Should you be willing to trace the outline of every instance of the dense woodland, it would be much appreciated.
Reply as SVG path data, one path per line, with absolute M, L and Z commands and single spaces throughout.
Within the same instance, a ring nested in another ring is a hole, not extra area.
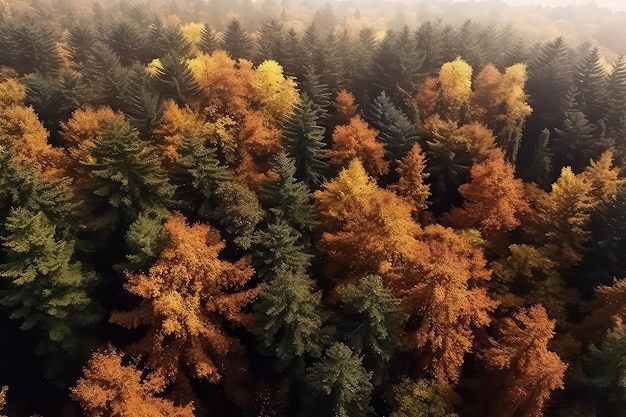
M 9 416 L 204 416 L 577 417 L 626 416 L 626 56 L 609 61 L 594 44 L 568 44 L 561 36 L 530 45 L 509 26 L 425 21 L 416 26 L 392 26 L 382 33 L 366 26 L 351 31 L 365 10 L 343 19 L 327 4 L 299 16 L 298 1 L 224 1 L 79 3 L 2 0 L 0 14 L 0 381 L 0 411 Z

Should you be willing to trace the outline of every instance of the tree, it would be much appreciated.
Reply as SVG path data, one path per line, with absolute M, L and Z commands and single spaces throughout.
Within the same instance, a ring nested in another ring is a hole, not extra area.
M 283 67 L 275 61 L 267 60 L 261 63 L 256 69 L 252 83 L 253 92 L 252 99 L 259 104 L 256 104 L 257 108 L 272 122 L 274 126 L 279 127 L 292 115 L 294 108 L 298 103 L 300 99 L 296 87 L 296 83 L 291 77 L 284 77 L 283 72 Z
M 417 252 L 413 252 L 408 265 L 404 267 L 404 273 L 392 278 L 390 284 L 402 301 L 406 313 L 419 320 L 417 329 L 409 334 L 409 342 L 411 346 L 418 349 L 418 356 L 420 363 L 433 377 L 438 386 L 449 395 L 450 388 L 458 381 L 465 354 L 472 349 L 476 331 L 490 323 L 491 319 L 489 313 L 494 310 L 498 303 L 492 300 L 486 291 L 485 284 L 491 277 L 481 250 L 467 238 L 439 225 L 428 225 L 418 236 L 422 243 Z
M 366 372 L 361 363 L 361 359 L 352 352 L 349 347 L 341 343 L 336 343 L 327 350 L 323 360 L 307 370 L 306 379 L 307 383 L 314 391 L 330 397 L 332 410 L 331 415 L 335 417 L 353 417 L 370 415 L 373 411 L 369 405 L 372 388 L 370 381 L 371 375 Z
M 219 202 L 213 215 L 218 220 L 225 232 L 233 238 L 233 242 L 239 246 L 245 249 L 250 247 L 257 224 L 263 219 L 264 213 L 257 198 L 256 194 L 243 184 L 237 181 L 226 182 L 218 185 L 215 191 L 215 196 Z
M 78 174 L 77 180 L 85 203 L 90 211 L 92 229 L 111 232 L 121 225 L 127 225 L 134 221 L 142 210 L 148 208 L 167 207 L 170 202 L 174 189 L 169 183 L 161 168 L 155 149 L 140 139 L 137 132 L 133 130 L 126 121 L 117 119 L 112 121 L 101 121 L 100 130 L 91 148 L 76 161 Z
M 233 19 L 227 26 L 223 36 L 223 46 L 225 50 L 231 58 L 236 60 L 243 59 L 251 59 L 254 47 L 254 42 L 250 36 L 245 30 L 237 19 Z
M 137 24 L 127 21 L 120 21 L 122 22 L 112 24 L 106 36 L 106 42 L 111 49 L 120 60 L 121 64 L 126 67 L 130 65 L 137 60 L 148 62 L 145 58 L 140 56 L 146 42 L 145 33 Z
M 95 273 L 73 260 L 74 242 L 61 234 L 54 225 L 42 211 L 35 212 L 25 208 L 15 208 L 6 220 L 7 235 L 3 237 L 4 261 L 1 267 L 0 276 L 11 281 L 0 301 L 4 305 L 11 309 L 10 318 L 21 321 L 21 330 L 33 330 L 37 336 L 38 342 L 36 353 L 62 356 L 75 354 L 84 341 L 83 336 L 79 335 L 80 331 L 95 323 L 98 318 L 88 293 L 95 281 Z M 59 369 L 49 369 L 54 375 Z
M 399 177 L 398 183 L 391 186 L 390 189 L 406 200 L 411 205 L 415 218 L 428 207 L 427 201 L 431 194 L 429 185 L 425 182 L 429 175 L 426 171 L 426 157 L 419 144 L 415 144 L 403 159 L 399 162 L 397 170 Z
M 606 103 L 606 125 L 608 135 L 615 137 L 622 137 L 626 130 L 626 101 L 625 97 L 626 89 L 626 56 L 620 56 L 612 66 L 612 70 L 606 81 L 606 90 L 607 94 Z
M 135 270 L 147 271 L 156 260 L 167 241 L 167 236 L 163 227 L 166 220 L 170 217 L 170 213 L 166 210 L 148 210 L 141 212 L 137 218 L 129 227 L 126 237 L 126 245 L 128 249 L 126 256 L 126 262 L 115 267 L 119 270 L 137 271 Z
M 295 158 L 296 172 L 296 178 L 313 186 L 321 183 L 327 169 L 327 164 L 323 141 L 325 129 L 319 125 L 319 119 L 315 112 L 312 101 L 308 97 L 303 96 L 300 104 L 296 106 L 294 113 L 285 125 L 283 132 L 283 139 L 290 154 Z
M 402 159 L 419 139 L 417 130 L 415 126 L 404 113 L 394 105 L 384 91 L 383 91 L 372 104 L 371 113 L 371 123 L 379 132 L 379 139 L 384 144 L 387 156 L 389 160 L 394 161 Z
M 0 411 L 4 410 L 4 408 L 6 404 L 6 392 L 8 391 L 8 387 L 7 386 L 3 386 L 0 390 Z M 1 417 L 7 417 L 5 416 L 0 416 Z
M 304 367 L 304 356 L 316 358 L 320 356 L 325 339 L 322 329 L 323 318 L 321 312 L 321 293 L 313 291 L 314 283 L 306 274 L 304 268 L 290 268 L 285 264 L 279 264 L 254 306 L 256 317 L 252 330 L 262 345 L 262 349 L 265 353 L 276 357 L 278 369 L 283 370 L 291 365 L 295 366 L 296 372 L 302 372 Z
M 462 107 L 467 104 L 471 94 L 471 87 L 472 67 L 463 60 L 458 57 L 455 61 L 446 63 L 441 66 L 438 76 L 441 94 L 441 98 L 445 102 L 441 108 L 442 114 L 447 119 L 456 121 L 460 120 Z
M 335 109 L 335 113 L 333 115 L 333 125 L 345 125 L 349 123 L 351 119 L 357 115 L 358 106 L 355 102 L 355 98 L 353 94 L 345 90 L 341 90 L 338 94 L 333 105 Z
M 525 199 L 522 180 L 514 178 L 514 166 L 504 161 L 504 154 L 499 150 L 494 150 L 490 157 L 486 161 L 474 165 L 471 170 L 472 182 L 462 185 L 459 190 L 465 201 L 462 209 L 453 209 L 446 217 L 446 221 L 456 227 L 475 228 L 479 229 L 487 239 L 515 229 L 521 224 L 519 218 L 530 211 L 530 207 Z
M 286 34 L 283 23 L 281 23 L 277 18 L 272 18 L 265 21 L 261 24 L 257 41 L 257 47 L 255 52 L 256 56 L 255 63 L 258 64 L 266 60 L 273 60 L 282 63 L 285 55 L 286 39 Z
M 370 275 L 363 278 L 354 284 L 348 284 L 338 290 L 341 300 L 342 309 L 337 327 L 341 341 L 351 347 L 354 352 L 363 356 L 363 366 L 372 373 L 372 385 L 377 386 L 382 386 L 389 376 L 389 363 L 401 342 L 401 336 L 406 319 L 401 307 L 400 300 L 394 297 L 391 291 L 384 286 L 381 277 L 374 275 Z
M 97 41 L 91 49 L 82 73 L 86 81 L 90 84 L 93 91 L 94 99 L 91 105 L 98 106 L 108 106 L 115 110 L 121 109 L 124 104 L 124 92 L 127 86 L 129 73 L 127 68 L 123 67 L 119 59 L 116 55 L 109 47 Z
M 140 305 L 130 311 L 117 311 L 112 313 L 111 321 L 130 329 L 147 325 L 147 332 L 142 339 L 127 348 L 132 355 L 145 355 L 147 368 L 160 372 L 167 382 L 173 382 L 178 398 L 189 400 L 192 395 L 188 377 L 200 378 L 214 384 L 224 380 L 228 388 L 234 389 L 245 368 L 245 359 L 242 343 L 228 333 L 225 323 L 236 325 L 248 325 L 251 317 L 241 310 L 259 294 L 259 288 L 244 289 L 254 273 L 245 258 L 233 263 L 220 259 L 220 253 L 225 246 L 218 232 L 206 225 L 196 224 L 190 227 L 181 215 L 174 215 L 164 225 L 169 241 L 147 274 L 139 273 L 127 273 L 125 289 L 141 298 Z
M 340 126 L 336 126 L 333 135 L 333 144 L 332 148 L 328 153 L 330 163 L 336 170 L 346 166 L 353 159 L 359 159 L 368 173 L 374 176 L 379 176 L 388 171 L 388 163 L 384 159 L 384 145 L 380 142 L 376 140 L 378 134 L 377 130 L 370 128 L 366 122 L 358 116 L 354 116 L 348 125 Z
M 599 159 L 595 160 L 591 160 L 589 164 L 581 174 L 581 178 L 585 181 L 592 185 L 590 192 L 596 202 L 605 202 L 616 194 L 617 190 L 625 181 L 619 178 L 620 173 L 618 168 L 613 166 L 613 152 L 609 150 L 601 155 Z
M 592 123 L 597 123 L 604 115 L 606 108 L 605 99 L 606 101 L 605 91 L 606 73 L 604 65 L 603 65 L 598 47 L 593 47 L 588 50 L 583 58 L 574 69 L 573 78 L 574 84 L 577 86 L 578 92 L 576 99 L 578 106 L 582 111 L 587 119 Z
M 390 417 L 459 417 L 454 413 L 450 413 L 449 406 L 444 399 L 436 385 L 432 381 L 421 379 L 416 382 L 408 378 L 403 378 L 398 384 L 393 387 L 393 399 L 391 402 L 393 412 Z
M 279 217 L 285 220 L 287 224 L 299 232 L 303 234 L 310 232 L 315 223 L 314 207 L 310 191 L 305 183 L 295 180 L 296 170 L 294 158 L 288 157 L 286 153 L 282 152 L 275 157 L 272 170 L 273 176 L 269 178 L 264 184 L 261 196 L 261 201 Z
M 153 88 L 159 92 L 159 97 L 161 100 L 172 99 L 180 106 L 188 105 L 200 98 L 200 89 L 189 66 L 186 61 L 185 57 L 178 51 L 172 51 L 159 58 L 160 67 L 155 76 L 151 77 Z
M 623 297 L 626 293 L 626 279 L 614 279 L 612 285 L 600 285 L 595 288 L 594 298 L 587 307 L 591 313 L 585 320 L 583 327 L 583 334 L 584 340 L 590 340 L 597 343 L 602 340 L 610 329 L 619 329 L 626 325 L 626 304 Z
M 73 399 L 77 401 L 87 417 L 96 417 L 104 415 L 115 417 L 121 417 L 130 415 L 146 417 L 150 416 L 159 417 L 194 417 L 194 408 L 191 403 L 183 407 L 177 406 L 171 401 L 156 397 L 166 388 L 166 382 L 162 375 L 156 372 L 144 376 L 142 371 L 132 364 L 126 365 L 122 363 L 122 355 L 112 347 L 104 349 L 94 352 L 84 369 L 84 375 L 77 381 L 76 386 L 71 389 Z
M 495 338 L 489 338 L 489 346 L 481 354 L 489 369 L 503 370 L 501 386 L 489 407 L 488 416 L 539 417 L 543 415 L 542 409 L 554 389 L 563 388 L 563 376 L 567 367 L 556 354 L 548 350 L 548 343 L 553 336 L 555 321 L 549 319 L 545 310 L 540 304 L 527 309 L 522 309 L 511 317 L 502 320 Z
M 202 28 L 200 41 L 197 46 L 200 52 L 206 54 L 212 54 L 219 46 L 221 42 L 213 27 L 207 23 L 205 23 Z

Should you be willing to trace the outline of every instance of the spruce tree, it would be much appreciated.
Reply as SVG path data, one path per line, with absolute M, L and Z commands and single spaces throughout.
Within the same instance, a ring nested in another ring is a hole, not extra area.
M 607 133 L 614 138 L 620 138 L 626 136 L 626 54 L 616 60 L 612 67 L 612 71 L 607 78 L 606 85 L 607 98 L 605 114 Z
M 582 61 L 576 66 L 573 78 L 574 83 L 577 87 L 576 101 L 579 107 L 589 122 L 596 124 L 604 115 L 606 107 L 605 85 L 606 79 L 606 73 L 603 66 L 598 48 L 595 47 L 588 50 Z
M 400 304 L 400 300 L 394 297 L 391 291 L 383 286 L 382 279 L 378 276 L 370 275 L 361 279 L 358 283 L 345 286 L 339 290 L 342 307 L 338 327 L 339 336 L 342 341 L 352 348 L 353 352 L 363 355 L 363 365 L 367 370 L 372 372 L 372 382 L 374 386 L 382 386 L 388 379 L 390 361 L 401 342 L 401 337 L 406 319 Z
M 203 53 L 207 54 L 211 54 L 219 47 L 220 41 L 213 27 L 206 22 L 202 28 L 200 41 L 198 45 L 198 49 Z
M 324 178 L 325 172 L 328 168 L 327 159 L 325 152 L 324 135 L 325 129 L 319 125 L 319 118 L 313 103 L 305 94 L 295 110 L 293 114 L 286 124 L 283 131 L 283 138 L 289 152 L 295 159 L 296 173 L 296 178 L 307 183 L 311 186 L 315 186 L 320 184 Z
M 285 54 L 286 40 L 286 35 L 283 24 L 278 19 L 271 19 L 268 21 L 263 22 L 259 30 L 259 36 L 257 42 L 254 63 L 259 64 L 266 60 L 273 60 L 283 64 Z
M 308 369 L 305 378 L 307 383 L 315 392 L 328 397 L 330 413 L 323 415 L 330 415 L 334 417 L 364 417 L 372 414 L 373 410 L 369 404 L 373 387 L 370 381 L 371 375 L 364 368 L 360 357 L 353 353 L 349 347 L 341 343 L 335 343 L 327 351 L 321 361 Z M 318 404 L 322 410 L 326 404 Z
M 140 139 L 138 133 L 125 121 L 114 120 L 101 122 L 100 133 L 88 158 L 77 161 L 80 176 L 79 185 L 83 191 L 83 197 L 91 212 L 91 229 L 111 232 L 122 226 L 126 227 L 135 220 L 142 210 L 149 208 L 167 207 L 170 203 L 174 189 L 163 172 L 155 148 Z
M 74 64 L 81 66 L 87 61 L 88 55 L 91 48 L 96 41 L 96 32 L 90 27 L 77 25 L 69 29 L 68 34 L 68 47 L 71 58 Z
M 156 75 L 153 79 L 154 90 L 159 91 L 161 100 L 172 99 L 181 107 L 194 102 L 200 97 L 200 88 L 196 82 L 193 74 L 186 61 L 185 57 L 178 52 L 169 52 L 160 59 L 161 67 Z
M 371 123 L 379 132 L 379 139 L 384 144 L 388 159 L 392 161 L 397 161 L 402 159 L 419 139 L 417 130 L 415 126 L 404 113 L 393 104 L 388 96 L 383 91 L 374 101 L 371 108 Z
M 113 25 L 110 32 L 107 37 L 106 42 L 111 49 L 117 56 L 123 66 L 128 66 L 137 61 L 144 64 L 148 62 L 148 57 L 144 50 L 147 40 L 143 31 L 135 24 L 131 22 L 123 21 Z
M 228 25 L 224 33 L 223 40 L 223 49 L 229 54 L 231 58 L 236 60 L 243 59 L 251 60 L 254 49 L 254 42 L 238 20 L 233 19 Z
M 54 353 L 65 355 L 76 353 L 83 339 L 76 332 L 95 323 L 98 318 L 92 307 L 88 292 L 95 282 L 95 273 L 86 269 L 78 262 L 73 261 L 74 245 L 73 241 L 59 235 L 55 226 L 42 211 L 34 212 L 25 208 L 17 208 L 12 211 L 5 224 L 8 234 L 3 237 L 4 262 L 1 266 L 0 276 L 11 281 L 0 299 L 1 303 L 11 309 L 11 318 L 21 321 L 21 329 L 35 331 L 38 341 L 36 353 L 41 354 Z
M 532 161 L 526 175 L 529 180 L 534 182 L 544 190 L 548 190 L 551 183 L 552 173 L 552 159 L 553 155 L 550 149 L 549 143 L 550 141 L 550 132 L 547 128 L 542 131 L 532 157 Z
M 324 338 L 322 327 L 323 320 L 320 309 L 321 299 L 321 293 L 313 291 L 314 284 L 302 269 L 296 270 L 285 268 L 279 268 L 272 279 L 267 285 L 254 306 L 256 317 L 252 330 L 261 344 L 261 351 L 275 356 L 278 369 L 282 371 L 291 365 L 296 373 L 302 372 L 305 358 L 316 358 L 321 354 Z
M 314 214 L 314 208 L 310 191 L 307 185 L 295 179 L 296 171 L 294 159 L 289 157 L 284 152 L 277 155 L 274 160 L 272 165 L 272 169 L 276 176 L 266 181 L 262 193 L 262 202 L 278 216 L 283 219 L 292 227 L 299 232 L 303 234 L 310 232 L 315 223 Z
M 129 75 L 128 69 L 124 68 L 115 54 L 110 48 L 100 42 L 96 42 L 90 51 L 83 71 L 83 75 L 86 80 L 92 87 L 94 98 L 91 104 L 95 106 L 108 106 L 115 110 L 123 109 L 124 103 L 124 94 L 128 83 Z
M 328 84 L 323 83 L 320 76 L 314 67 L 310 66 L 305 68 L 304 69 L 304 75 L 299 85 L 301 92 L 311 99 L 317 116 L 321 122 L 326 122 L 328 115 L 328 109 L 331 103 L 331 91 Z
M 125 97 L 123 110 L 132 126 L 137 130 L 142 138 L 149 138 L 153 130 L 159 121 L 161 114 L 161 102 L 157 93 L 149 87 L 149 75 L 144 66 L 138 63 L 130 69 L 127 87 L 124 92 Z

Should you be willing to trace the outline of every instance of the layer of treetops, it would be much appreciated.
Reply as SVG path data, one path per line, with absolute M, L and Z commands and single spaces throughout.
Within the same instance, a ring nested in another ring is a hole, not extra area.
M 1 2 L 0 35 L 0 383 L 0 412 L 9 416 L 166 417 L 184 416 L 303 417 L 593 417 L 626 415 L 626 57 L 607 63 L 594 45 L 568 45 L 561 37 L 528 46 L 508 27 L 425 22 L 415 28 L 394 27 L 381 34 L 364 26 L 355 34 L 328 22 L 328 6 L 300 29 L 287 25 L 286 10 L 248 30 L 234 13 L 218 13 L 225 1 L 173 3 L 162 10 L 137 3 L 94 4 L 86 13 L 69 2 L 48 3 L 21 1 Z M 173 20 L 172 14 L 201 17 L 196 21 Z

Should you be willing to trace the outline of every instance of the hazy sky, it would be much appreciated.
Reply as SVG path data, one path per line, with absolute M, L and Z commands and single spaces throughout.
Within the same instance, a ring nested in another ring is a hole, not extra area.
M 509 5 L 534 5 L 541 4 L 539 5 L 554 7 L 572 5 L 580 5 L 594 3 L 601 7 L 606 7 L 616 11 L 626 11 L 626 0 L 543 0 L 545 1 L 537 0 L 502 0 Z

